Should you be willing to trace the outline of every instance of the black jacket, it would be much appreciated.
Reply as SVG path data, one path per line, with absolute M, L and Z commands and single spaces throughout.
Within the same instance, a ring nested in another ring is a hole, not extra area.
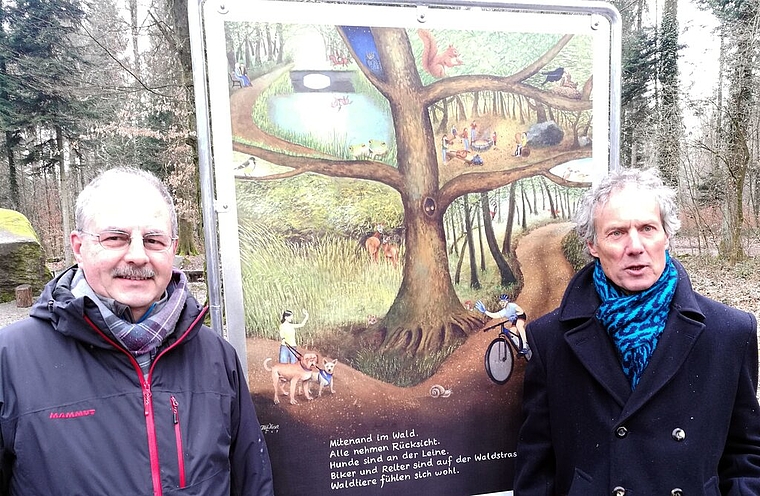
M 270 460 L 235 349 L 201 322 L 204 312 L 190 295 L 175 331 L 163 344 L 146 378 L 133 358 L 113 339 L 101 319 L 84 317 L 85 298 L 74 298 L 65 283 L 71 279 L 71 269 L 49 283 L 32 310 L 30 317 L 0 330 L 0 494 L 29 495 L 233 495 L 273 495 Z
M 518 445 L 515 496 L 554 495 L 591 496 L 617 494 L 628 496 L 687 495 L 760 495 L 760 410 L 756 396 L 758 381 L 758 347 L 756 321 L 751 314 L 733 309 L 695 293 L 682 266 L 676 262 L 679 279 L 665 330 L 637 387 L 633 393 L 608 334 L 593 315 L 600 303 L 592 281 L 593 264 L 583 269 L 571 280 L 559 308 L 530 324 L 527 334 L 533 356 L 526 369 L 523 406 L 525 417 Z

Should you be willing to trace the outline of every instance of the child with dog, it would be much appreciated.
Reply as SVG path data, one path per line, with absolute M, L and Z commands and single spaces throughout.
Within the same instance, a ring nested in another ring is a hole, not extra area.
M 309 315 L 306 309 L 303 309 L 304 320 L 299 324 L 293 323 L 293 312 L 290 310 L 285 310 L 282 315 L 279 330 L 281 341 L 279 356 L 279 363 L 298 363 L 298 358 L 296 352 L 297 348 L 296 329 L 303 327 L 308 320 Z

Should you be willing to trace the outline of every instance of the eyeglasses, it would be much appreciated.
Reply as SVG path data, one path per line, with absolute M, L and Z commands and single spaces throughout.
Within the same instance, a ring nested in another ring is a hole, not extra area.
M 76 229 L 81 233 L 95 237 L 103 248 L 109 250 L 123 250 L 129 247 L 132 240 L 132 236 L 126 232 L 115 230 L 105 230 L 98 234 L 89 232 L 80 229 Z M 170 249 L 177 238 L 161 233 L 153 233 L 142 236 L 142 241 L 144 249 L 151 252 L 164 252 Z

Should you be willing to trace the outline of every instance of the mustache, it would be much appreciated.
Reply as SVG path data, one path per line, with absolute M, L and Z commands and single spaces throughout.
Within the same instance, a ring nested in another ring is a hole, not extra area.
M 140 268 L 127 266 L 128 267 L 118 267 L 114 269 L 111 273 L 112 277 L 136 278 L 143 279 L 149 279 L 155 277 L 155 271 L 149 268 L 145 267 Z

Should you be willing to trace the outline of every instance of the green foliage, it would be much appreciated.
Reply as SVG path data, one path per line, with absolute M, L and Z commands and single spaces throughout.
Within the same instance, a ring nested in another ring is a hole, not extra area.
M 258 181 L 239 182 L 237 186 L 238 208 L 241 225 L 264 225 L 268 231 L 288 237 L 310 239 L 321 233 L 337 237 L 349 235 L 357 238 L 374 228 L 378 223 L 390 228 L 401 226 L 403 222 L 403 209 L 399 195 L 393 189 L 376 182 L 345 179 L 333 179 L 314 174 L 303 174 L 296 177 L 274 182 Z
M 586 253 L 584 243 L 575 230 L 571 230 L 562 240 L 562 250 L 565 257 L 571 265 L 576 273 L 593 259 Z
M 632 150 L 643 150 L 642 146 L 634 146 L 635 142 L 645 141 L 654 139 L 654 127 L 653 107 L 647 102 L 651 98 L 656 78 L 657 56 L 657 48 L 656 31 L 645 28 L 631 33 L 626 36 L 623 47 L 622 60 L 623 65 L 622 74 L 621 103 L 622 107 L 621 118 L 621 161 L 625 163 L 638 163 L 642 157 L 631 157 Z
M 710 10 L 717 17 L 723 21 L 728 23 L 737 22 L 744 22 L 752 19 L 757 15 L 758 5 L 756 0 L 697 0 L 697 5 L 706 10 Z
M 298 317 L 304 308 L 310 312 L 310 318 L 306 326 L 299 329 L 299 342 L 309 347 L 320 340 L 321 329 L 348 328 L 359 323 L 366 325 L 367 314 L 382 315 L 393 302 L 401 282 L 401 270 L 386 263 L 371 263 L 356 240 L 332 237 L 287 242 L 263 225 L 243 222 L 240 227 L 240 235 L 246 328 L 249 335 L 279 339 L 278 329 L 282 312 L 290 308 Z
M 32 124 L 58 125 L 74 133 L 82 114 L 87 114 L 87 106 L 77 101 L 73 94 L 72 67 L 81 67 L 83 62 L 73 44 L 71 38 L 84 14 L 79 2 L 63 0 L 48 1 L 34 0 L 20 0 L 2 7 L 3 26 L 0 41 L 0 67 L 2 86 L 0 90 L 0 107 L 5 118 L 0 122 L 5 130 L 12 130 Z

